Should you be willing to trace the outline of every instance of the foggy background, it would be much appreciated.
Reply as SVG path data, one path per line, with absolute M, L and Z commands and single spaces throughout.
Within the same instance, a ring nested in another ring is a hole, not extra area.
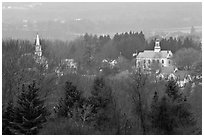
M 201 30 L 202 20 L 202 3 L 160 3 L 156 2 L 152 3 L 105 3 L 39 3 L 5 3 L 5 1 L 2 5 L 2 30 L 3 38 L 20 38 L 33 40 L 37 32 L 44 38 L 53 39 L 70 40 L 76 37 L 85 33 L 100 34 L 106 34 L 113 35 L 118 32 L 118 33 L 130 31 L 143 31 L 146 37 L 151 36 L 154 32 L 161 31 L 190 31 L 191 26 Z

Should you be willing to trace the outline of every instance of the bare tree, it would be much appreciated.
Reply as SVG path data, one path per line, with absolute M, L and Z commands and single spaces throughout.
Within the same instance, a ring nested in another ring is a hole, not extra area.
M 146 83 L 147 77 L 147 75 L 143 74 L 139 68 L 137 71 L 135 71 L 131 77 L 132 79 L 131 85 L 133 89 L 132 96 L 133 101 L 136 106 L 136 111 L 139 116 L 141 123 L 142 130 L 144 135 L 146 134 L 145 117 L 145 112 L 144 110 L 145 102 L 143 98 L 143 94 L 142 94 Z

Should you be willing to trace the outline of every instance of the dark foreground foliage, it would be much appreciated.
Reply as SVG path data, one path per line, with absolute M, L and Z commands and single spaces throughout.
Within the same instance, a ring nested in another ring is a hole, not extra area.
M 43 122 L 44 124 L 47 120 L 47 117 L 49 114 L 44 104 L 44 103 L 43 99 L 40 98 L 39 93 L 39 88 L 37 88 L 35 82 L 33 82 L 26 87 L 25 85 L 22 86 L 22 90 L 20 94 L 19 93 L 18 98 L 16 106 L 13 108 L 14 107 L 10 104 L 8 105 L 7 110 L 4 114 L 3 114 L 5 118 L 4 120 L 7 120 L 7 123 L 5 121 L 7 131 L 5 132 L 8 132 L 4 134 L 16 134 L 33 135 L 38 134 L 40 128 L 41 129 L 43 126 Z
M 155 134 L 164 134 L 169 135 L 176 134 L 188 134 L 193 131 L 187 132 L 185 133 L 185 130 L 193 130 L 188 128 L 190 127 L 194 127 L 196 123 L 193 113 L 192 113 L 190 104 L 188 103 L 186 98 L 180 92 L 175 80 L 169 80 L 166 86 L 166 95 L 165 95 L 159 99 L 157 92 L 156 91 L 152 101 L 151 110 L 151 119 L 152 127 L 154 130 Z
M 8 106 L 7 106 L 5 111 L 3 111 L 2 120 L 2 134 L 5 135 L 11 135 L 13 134 L 11 130 L 11 129 L 13 126 L 12 122 L 14 121 L 14 114 L 15 116 L 13 103 L 11 100 L 9 103 L 8 101 Z

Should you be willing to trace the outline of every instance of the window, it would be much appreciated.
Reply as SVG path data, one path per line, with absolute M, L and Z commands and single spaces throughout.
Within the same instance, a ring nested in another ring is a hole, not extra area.
M 171 61 L 169 59 L 169 64 L 171 64 Z
M 146 62 L 146 60 L 144 60 L 144 65 Z
M 159 63 L 159 60 L 157 60 L 157 63 Z
M 150 64 L 150 60 L 148 60 L 149 65 Z
M 164 60 L 162 60 L 162 65 L 164 62 Z
M 155 60 L 153 60 L 153 63 L 155 63 Z
M 138 65 L 140 65 L 140 62 L 138 62 Z

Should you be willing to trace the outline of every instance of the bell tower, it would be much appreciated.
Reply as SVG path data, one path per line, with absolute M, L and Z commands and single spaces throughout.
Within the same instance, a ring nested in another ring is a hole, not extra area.
M 154 52 L 160 52 L 161 51 L 160 42 L 158 38 L 155 42 Z
M 37 34 L 35 42 L 35 55 L 36 55 L 41 58 L 42 56 L 42 51 L 40 43 L 39 35 Z

